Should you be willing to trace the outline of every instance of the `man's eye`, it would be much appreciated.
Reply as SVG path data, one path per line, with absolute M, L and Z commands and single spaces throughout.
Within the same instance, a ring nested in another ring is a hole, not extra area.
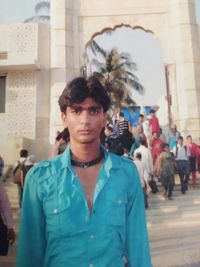
M 72 113 L 79 114 L 80 114 L 81 110 L 80 108 L 76 108 L 72 110 Z
M 91 114 L 98 114 L 100 111 L 100 109 L 98 108 L 91 108 L 90 111 Z

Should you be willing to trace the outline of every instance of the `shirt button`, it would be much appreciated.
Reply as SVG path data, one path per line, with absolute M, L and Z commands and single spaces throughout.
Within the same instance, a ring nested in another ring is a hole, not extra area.
M 94 235 L 90 235 L 90 239 L 93 240 L 94 239 Z
M 116 202 L 120 205 L 122 204 L 122 200 L 120 199 Z
M 55 208 L 53 211 L 55 213 L 59 212 L 57 211 L 59 210 Z
M 89 221 L 89 217 L 87 216 L 85 216 L 85 222 L 88 222 Z

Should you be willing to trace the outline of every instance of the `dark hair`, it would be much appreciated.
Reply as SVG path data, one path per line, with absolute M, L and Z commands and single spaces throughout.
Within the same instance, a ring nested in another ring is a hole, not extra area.
M 144 115 L 142 114 L 140 114 L 139 117 L 144 118 Z
M 70 138 L 68 128 L 64 128 L 64 130 L 57 135 L 56 140 L 58 141 L 62 138 L 64 141 L 69 142 Z
M 184 137 L 180 136 L 179 135 L 178 140 L 183 140 L 183 138 Z
M 150 112 L 151 113 L 153 113 L 154 115 L 155 111 L 156 110 L 151 109 Z
M 140 138 L 139 144 L 144 145 L 142 146 L 146 146 L 146 141 L 142 138 Z
M 107 92 L 105 88 L 100 82 L 98 78 L 92 76 L 92 77 L 86 79 L 82 77 L 79 77 L 74 79 L 70 82 L 67 85 L 63 91 L 60 97 L 58 102 L 60 107 L 61 112 L 66 112 L 67 105 L 72 107 L 75 104 L 83 102 L 86 98 L 90 97 L 103 107 L 103 111 L 105 112 L 109 109 L 110 103 L 110 99 Z
M 169 147 L 169 144 L 168 143 L 164 143 L 163 146 L 163 150 L 165 147 Z
M 136 152 L 135 157 L 136 158 L 140 160 L 142 159 L 142 156 L 140 152 Z
M 24 158 L 28 157 L 28 150 L 25 149 L 21 149 L 20 152 L 20 157 L 26 157 Z
M 119 115 L 120 117 L 124 117 L 124 113 L 122 112 L 120 112 Z
M 189 134 L 186 138 L 186 139 L 191 138 L 193 137 L 190 135 Z

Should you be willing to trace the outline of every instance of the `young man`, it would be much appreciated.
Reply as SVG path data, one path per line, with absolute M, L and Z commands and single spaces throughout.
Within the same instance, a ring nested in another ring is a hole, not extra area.
M 178 139 L 181 135 L 179 131 L 177 131 L 177 126 L 174 124 L 173 123 L 167 133 L 167 141 L 169 144 L 170 151 L 174 153 L 175 155 L 177 145 L 178 143 Z
M 190 172 L 190 167 L 189 162 L 190 152 L 188 148 L 183 144 L 183 138 L 181 135 L 178 139 L 178 144 L 176 148 L 176 151 L 175 156 L 178 172 L 180 179 L 181 189 L 182 195 L 183 193 L 184 195 L 188 188 L 188 184 Z
M 190 172 L 192 176 L 192 185 L 194 189 L 197 186 L 196 181 L 197 160 L 198 156 L 198 148 L 197 144 L 194 143 L 192 139 L 192 136 L 190 135 L 188 135 L 186 139 L 187 139 L 187 143 L 186 145 L 190 152 L 189 162 L 190 166 Z
M 139 147 L 135 150 L 134 154 L 134 158 L 135 158 L 137 153 L 140 153 L 141 155 L 141 161 L 142 161 L 148 176 L 148 181 L 150 181 L 153 174 L 154 173 L 153 164 L 152 156 L 150 151 L 149 148 L 147 148 L 145 144 L 147 143 L 145 141 L 141 139 L 139 142 Z
M 131 127 L 129 120 L 124 117 L 124 113 L 122 112 L 120 112 L 119 115 L 119 119 L 117 123 L 117 132 L 119 133 L 119 137 L 123 147 L 129 150 L 130 150 L 133 142 L 132 132 Z
M 18 174 L 18 171 L 18 170 L 22 168 L 19 166 L 23 166 L 25 163 L 27 159 L 28 155 L 28 150 L 24 149 L 21 149 L 19 155 L 20 153 L 20 157 L 16 164 L 14 165 L 13 170 L 13 175 L 16 175 L 17 172 Z M 19 173 L 20 174 L 16 176 L 19 177 L 18 184 L 17 182 L 18 192 L 18 198 L 19 206 L 21 209 L 21 206 L 23 190 L 21 183 L 21 175 L 19 171 Z
M 140 177 L 141 185 L 143 190 L 144 200 L 145 208 L 148 209 L 148 194 L 151 190 L 148 180 L 148 174 L 142 161 L 142 156 L 139 152 L 135 154 L 134 162 L 136 166 Z
M 144 267 L 152 267 L 150 257 L 143 198 L 139 177 L 135 165 L 129 160 L 109 153 L 100 145 L 99 136 L 102 129 L 106 125 L 107 117 L 107 111 L 109 107 L 110 101 L 105 89 L 96 78 L 85 79 L 81 77 L 73 80 L 67 85 L 59 99 L 59 103 L 62 114 L 64 126 L 68 128 L 70 135 L 70 143 L 64 153 L 52 159 L 43 162 L 31 169 L 26 180 L 22 208 L 17 267 L 102 267 L 124 267 L 123 257 L 127 259 L 129 267 L 137 266 Z

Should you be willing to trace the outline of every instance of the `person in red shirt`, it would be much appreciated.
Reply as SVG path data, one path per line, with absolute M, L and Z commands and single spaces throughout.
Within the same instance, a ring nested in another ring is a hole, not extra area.
M 161 153 L 163 150 L 163 144 L 164 144 L 161 138 L 160 138 L 158 133 L 157 132 L 153 132 L 153 136 L 151 141 L 150 143 L 152 155 L 153 161 L 153 165 L 155 166 L 156 161 L 158 157 Z
M 188 135 L 186 139 L 187 139 L 187 145 L 186 145 L 188 148 L 190 152 L 190 158 L 189 156 L 190 166 L 190 172 L 192 175 L 192 186 L 195 187 L 196 187 L 196 169 L 198 152 L 198 148 L 197 144 L 193 143 L 192 136 L 190 135 Z
M 155 116 L 155 112 L 152 108 L 152 110 L 150 110 L 150 114 L 149 118 L 150 117 L 149 121 L 150 125 L 150 127 L 152 134 L 156 132 L 158 134 L 160 134 L 160 128 L 159 121 L 156 115 Z

